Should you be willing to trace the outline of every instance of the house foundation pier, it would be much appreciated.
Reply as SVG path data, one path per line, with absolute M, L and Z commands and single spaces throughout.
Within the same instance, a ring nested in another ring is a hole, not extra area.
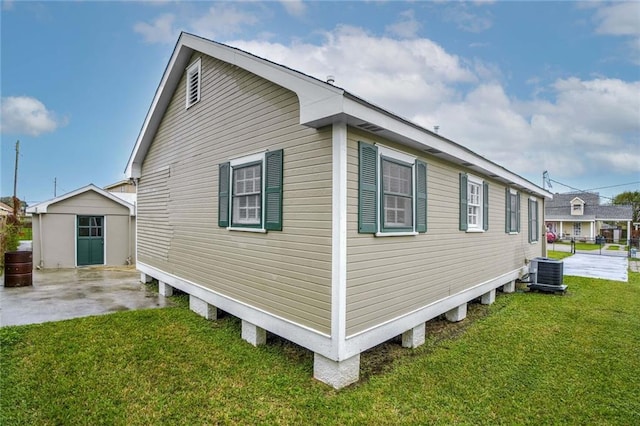
M 457 322 L 461 321 L 466 318 L 467 312 L 467 303 L 464 303 L 458 306 L 459 307 L 454 308 L 447 312 L 445 314 L 446 319 L 451 322 Z
M 425 343 L 425 337 L 426 331 L 425 323 L 421 323 L 421 324 L 407 331 L 402 334 L 402 347 L 411 348 L 415 348 Z
M 314 353 L 314 378 L 331 386 L 336 389 L 340 389 L 359 380 L 360 354 L 355 355 L 345 360 L 339 361 L 335 361 L 325 357 L 317 353 Z
M 189 306 L 190 310 L 207 319 L 208 320 L 217 320 L 218 316 L 217 308 L 203 300 L 196 297 L 192 295 L 189 295 Z
M 259 327 L 247 321 L 242 320 L 242 326 L 241 335 L 242 339 L 248 342 L 254 346 L 262 345 L 266 343 L 266 330 Z

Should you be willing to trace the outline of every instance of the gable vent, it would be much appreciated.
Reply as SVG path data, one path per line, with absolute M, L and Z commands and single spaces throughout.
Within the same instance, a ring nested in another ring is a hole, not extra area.
M 198 60 L 191 65 L 187 70 L 186 95 L 186 108 L 188 108 L 196 103 L 200 100 L 201 62 L 199 58 Z
M 368 131 L 375 132 L 379 132 L 383 130 L 384 129 L 380 127 L 370 123 L 363 123 L 356 126 L 358 127 Z

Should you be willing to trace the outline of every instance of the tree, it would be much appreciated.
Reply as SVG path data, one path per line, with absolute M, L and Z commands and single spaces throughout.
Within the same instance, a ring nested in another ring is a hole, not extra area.
M 12 196 L 6 196 L 4 197 L 0 197 L 0 202 L 1 202 L 11 207 L 14 205 Z M 25 201 L 19 200 L 19 211 L 21 212 L 25 212 L 28 205 Z
M 631 205 L 633 209 L 633 222 L 639 222 L 640 214 L 640 191 L 627 191 L 617 195 L 613 199 L 613 205 Z

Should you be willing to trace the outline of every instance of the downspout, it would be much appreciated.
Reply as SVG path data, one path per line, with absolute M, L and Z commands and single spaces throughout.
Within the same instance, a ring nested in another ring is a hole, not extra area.
M 40 247 L 40 258 L 38 268 L 44 268 L 44 242 L 42 230 L 42 222 L 44 218 L 44 214 L 40 214 L 39 217 L 39 225 Z

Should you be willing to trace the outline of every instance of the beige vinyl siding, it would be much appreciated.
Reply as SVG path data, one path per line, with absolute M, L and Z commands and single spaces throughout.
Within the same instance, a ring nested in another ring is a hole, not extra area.
M 527 235 L 527 195 L 521 194 L 521 232 L 517 235 L 505 234 L 505 186 L 486 178 L 489 184 L 489 231 L 482 233 L 470 233 L 459 231 L 459 172 L 464 171 L 454 165 L 417 151 L 413 151 L 349 127 L 348 132 L 347 288 L 347 337 L 384 322 L 398 317 L 523 266 L 525 260 L 542 254 L 542 242 L 529 245 Z M 415 236 L 381 237 L 358 233 L 358 140 L 381 143 L 389 147 L 407 152 L 428 163 L 427 189 L 428 193 L 427 233 Z M 539 206 L 541 219 L 543 203 L 540 199 Z
M 331 305 L 331 193 L 332 173 L 331 128 L 316 130 L 299 125 L 299 105 L 295 94 L 236 67 L 202 55 L 201 99 L 186 111 L 184 77 L 178 86 L 144 162 L 138 190 L 138 255 L 140 261 L 239 301 L 324 333 L 330 333 Z M 283 202 L 283 231 L 270 231 L 264 234 L 228 230 L 218 227 L 218 165 L 229 160 L 268 150 L 284 149 Z
M 51 204 L 47 208 L 47 214 L 66 214 L 89 215 L 102 215 L 117 214 L 129 216 L 130 212 L 128 208 L 104 196 L 92 191 L 87 191 L 61 201 Z

